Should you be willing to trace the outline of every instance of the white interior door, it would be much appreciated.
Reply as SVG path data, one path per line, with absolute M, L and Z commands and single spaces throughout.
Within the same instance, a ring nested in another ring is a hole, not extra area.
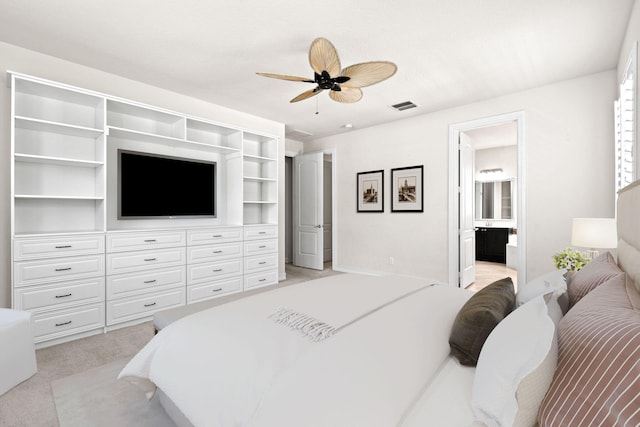
M 293 175 L 293 264 L 297 266 L 322 270 L 323 266 L 323 153 L 312 153 L 294 156 Z
M 475 200 L 474 193 L 474 152 L 473 148 L 469 143 L 465 134 L 461 132 L 460 136 L 459 153 L 460 164 L 459 173 L 460 174 L 459 183 L 460 190 L 459 195 L 459 233 L 460 239 L 459 243 L 460 277 L 460 287 L 466 287 L 475 281 L 475 241 L 474 204 Z

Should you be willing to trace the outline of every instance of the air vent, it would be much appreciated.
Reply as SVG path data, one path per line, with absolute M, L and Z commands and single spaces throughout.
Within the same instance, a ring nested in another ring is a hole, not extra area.
M 407 102 L 403 102 L 390 106 L 393 108 L 399 111 L 403 111 L 409 109 L 415 108 L 418 106 L 417 105 L 410 101 L 405 101 Z
M 312 136 L 312 133 L 296 129 L 286 128 L 285 131 L 285 135 L 286 137 L 291 139 L 306 138 Z

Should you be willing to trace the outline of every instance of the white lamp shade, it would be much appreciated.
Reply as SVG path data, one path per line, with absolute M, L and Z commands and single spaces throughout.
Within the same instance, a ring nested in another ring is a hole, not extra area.
M 585 248 L 613 248 L 617 247 L 617 234 L 615 218 L 574 218 L 572 225 L 572 245 Z

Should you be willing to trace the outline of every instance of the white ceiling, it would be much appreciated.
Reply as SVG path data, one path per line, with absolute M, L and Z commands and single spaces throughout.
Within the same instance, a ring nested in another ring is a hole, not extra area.
M 477 150 L 508 146 L 517 145 L 518 140 L 517 135 L 517 123 L 514 121 L 507 123 L 479 128 L 463 132 L 469 137 L 474 149 Z
M 615 68 L 633 0 L 367 0 L 307 2 L 287 0 L 108 0 L 0 0 L 0 40 L 129 78 L 145 82 L 287 124 L 287 130 L 296 129 L 314 134 L 311 139 L 348 131 L 343 125 L 350 122 L 356 129 L 478 101 L 550 83 Z M 389 60 L 398 64 L 398 73 L 387 81 L 363 89 L 365 97 L 356 104 L 340 104 L 330 100 L 326 93 L 291 105 L 288 100 L 313 86 L 307 83 L 270 79 L 254 74 L 264 72 L 314 77 L 308 62 L 308 49 L 313 38 L 326 37 L 336 46 L 343 66 L 371 60 Z M 419 107 L 399 113 L 389 105 L 411 100 Z

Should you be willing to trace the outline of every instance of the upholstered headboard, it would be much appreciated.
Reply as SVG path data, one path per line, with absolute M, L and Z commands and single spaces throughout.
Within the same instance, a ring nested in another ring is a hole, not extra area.
M 618 246 L 617 250 L 618 264 L 634 282 L 636 289 L 640 290 L 640 192 L 640 180 L 637 180 L 620 191 L 617 204 L 617 220 Z

